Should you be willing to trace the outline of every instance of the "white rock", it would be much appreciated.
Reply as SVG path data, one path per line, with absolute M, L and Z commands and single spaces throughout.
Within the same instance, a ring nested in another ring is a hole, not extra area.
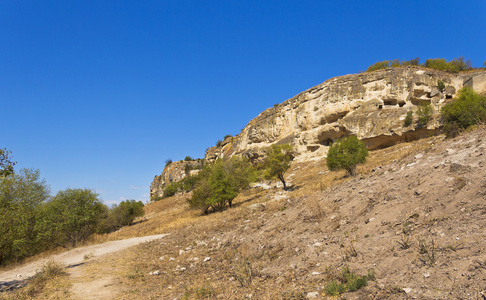
M 164 256 L 162 256 L 158 258 L 160 259 L 158 260 L 163 261 L 164 260 Z
M 319 297 L 319 293 L 317 292 L 311 292 L 307 293 L 307 298 L 310 299 L 314 299 Z
M 312 272 L 312 275 L 320 275 L 320 272 Z
M 403 291 L 408 294 L 412 292 L 412 289 L 410 288 L 403 288 Z
M 429 278 L 430 276 L 430 274 L 428 272 L 424 274 L 425 279 L 426 278 Z
M 211 260 L 211 258 L 209 257 L 205 257 L 203 261 L 203 262 L 207 262 Z

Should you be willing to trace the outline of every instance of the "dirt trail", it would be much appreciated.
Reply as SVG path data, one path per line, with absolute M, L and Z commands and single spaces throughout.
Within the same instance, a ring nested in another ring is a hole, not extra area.
M 138 244 L 155 240 L 168 235 L 169 234 L 161 234 L 157 235 L 154 235 L 107 242 L 95 245 L 78 248 L 59 254 L 53 255 L 48 257 L 19 267 L 11 270 L 0 272 L 0 286 L 7 286 L 32 277 L 41 266 L 47 261 L 52 259 L 63 264 L 68 272 L 75 277 L 78 277 L 84 271 L 77 267 L 81 267 L 87 260 L 85 258 L 89 257 L 89 261 L 96 259 L 103 255 L 116 252 Z M 78 282 L 73 284 L 74 295 L 78 291 L 84 293 L 82 298 L 87 299 L 85 294 L 91 291 L 98 299 L 96 288 L 90 284 L 91 287 L 83 286 L 83 282 Z M 106 282 L 102 282 L 100 286 L 105 286 Z

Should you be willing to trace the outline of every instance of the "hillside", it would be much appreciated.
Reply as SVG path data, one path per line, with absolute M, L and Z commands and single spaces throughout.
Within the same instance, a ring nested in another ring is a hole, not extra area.
M 324 160 L 294 164 L 286 175 L 292 182 L 293 190 L 255 188 L 239 196 L 234 208 L 204 216 L 188 208 L 184 199 L 190 195 L 178 195 L 146 206 L 147 220 L 117 232 L 119 236 L 171 233 L 161 240 L 144 244 L 117 254 L 87 261 L 81 268 L 93 275 L 84 278 L 86 285 L 105 279 L 105 286 L 98 288 L 112 291 L 108 299 L 303 299 L 311 298 L 326 299 L 325 286 L 346 267 L 356 275 L 370 275 L 367 286 L 341 295 L 342 299 L 481 299 L 486 291 L 486 260 L 485 247 L 486 207 L 484 203 L 486 192 L 486 129 L 482 128 L 449 140 L 443 140 L 440 136 L 371 152 L 370 161 L 359 169 L 361 175 L 355 178 L 345 178 L 344 173 L 327 171 Z
M 322 187 L 322 179 L 329 175 L 322 161 L 295 165 L 287 176 L 293 179 L 294 191 L 288 192 L 277 189 L 251 191 L 246 197 L 241 197 L 236 209 L 194 219 L 185 225 L 171 230 L 172 234 L 161 243 L 153 243 L 142 246 L 130 256 L 130 272 L 140 274 L 135 278 L 124 277 L 125 299 L 137 299 L 149 295 L 154 298 L 179 299 L 185 295 L 196 298 L 203 294 L 209 294 L 221 299 L 304 299 L 314 292 L 325 298 L 323 288 L 345 265 L 358 275 L 374 272 L 375 280 L 370 280 L 367 286 L 355 292 L 343 294 L 344 299 L 480 299 L 486 291 L 486 261 L 485 246 L 486 206 L 484 202 L 486 193 L 486 132 L 484 128 L 449 140 L 441 141 L 437 138 L 373 152 L 373 157 L 396 158 L 392 163 L 378 166 L 359 177 L 346 180 L 334 173 L 335 179 L 329 188 Z M 299 193 L 301 189 L 320 182 L 322 191 Z M 301 181 L 303 174 L 314 173 L 314 179 Z M 162 275 L 148 276 L 149 272 L 158 271 Z

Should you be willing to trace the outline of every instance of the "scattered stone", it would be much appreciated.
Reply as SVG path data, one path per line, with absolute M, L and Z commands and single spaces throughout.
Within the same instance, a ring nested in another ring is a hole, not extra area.
M 203 261 L 203 262 L 207 262 L 211 260 L 211 258 L 209 257 L 205 257 Z
M 156 275 L 160 275 L 161 274 L 160 270 L 155 270 L 157 271 L 153 271 L 149 273 L 149 276 Z
M 415 159 L 419 159 L 423 157 L 423 155 L 424 154 L 420 153 L 416 155 L 415 154 Z
M 164 256 L 162 256 L 158 258 L 160 259 L 158 260 L 163 261 L 164 260 Z
M 318 272 L 312 272 L 312 275 L 319 275 L 322 273 Z
M 403 291 L 408 294 L 412 292 L 412 289 L 410 288 L 403 288 Z
M 185 251 L 181 249 L 180 251 L 179 249 L 179 255 L 181 255 L 185 253 Z
M 323 244 L 319 242 L 315 242 L 317 243 L 313 244 L 314 247 L 321 247 L 322 245 Z
M 307 298 L 310 299 L 315 299 L 319 297 L 319 293 L 317 292 L 311 292 L 307 293 Z
M 428 272 L 424 274 L 425 279 L 426 278 L 429 278 L 430 276 L 430 272 L 429 274 Z

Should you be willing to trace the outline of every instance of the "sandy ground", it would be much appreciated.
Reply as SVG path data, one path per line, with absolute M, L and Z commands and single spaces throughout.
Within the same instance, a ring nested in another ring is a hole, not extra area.
M 76 297 L 84 299 L 99 299 L 101 295 L 99 295 L 100 291 L 99 287 L 109 286 L 110 277 L 100 280 L 94 281 L 89 284 L 84 284 L 78 280 L 82 278 L 85 271 L 81 267 L 88 261 L 92 261 L 106 254 L 117 252 L 132 246 L 162 238 L 168 234 L 160 234 L 154 235 L 107 242 L 100 244 L 78 248 L 59 254 L 54 255 L 19 267 L 8 271 L 0 272 L 0 286 L 7 286 L 18 283 L 33 276 L 40 267 L 47 261 L 51 259 L 64 265 L 69 274 L 72 276 L 73 284 L 72 292 Z

